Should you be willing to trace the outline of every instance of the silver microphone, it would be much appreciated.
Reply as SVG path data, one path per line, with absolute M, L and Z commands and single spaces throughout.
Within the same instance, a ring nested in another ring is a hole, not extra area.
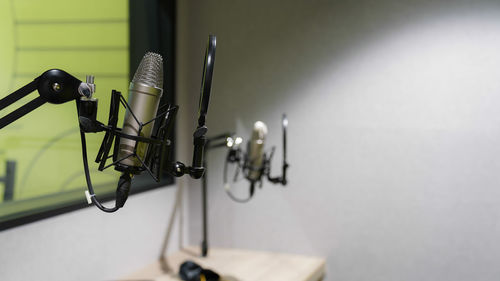
M 248 179 L 252 181 L 257 181 L 260 177 L 262 172 L 262 168 L 264 160 L 264 152 L 263 154 L 265 140 L 268 130 L 266 124 L 260 121 L 255 122 L 251 138 L 248 144 L 248 166 L 250 170 L 248 174 Z
M 128 102 L 130 109 L 128 107 L 125 114 L 122 132 L 129 135 L 145 137 L 150 138 L 154 126 L 154 122 L 147 123 L 156 117 L 157 112 L 163 91 L 163 60 L 160 54 L 148 52 L 143 57 L 138 67 L 130 84 Z M 143 161 L 147 152 L 148 144 L 143 142 L 139 142 L 136 153 L 137 157 L 133 155 L 136 144 L 136 141 L 121 136 L 120 140 L 117 159 L 121 161 L 114 167 L 121 171 L 137 172 L 137 168 L 141 168 L 142 164 L 138 157 Z

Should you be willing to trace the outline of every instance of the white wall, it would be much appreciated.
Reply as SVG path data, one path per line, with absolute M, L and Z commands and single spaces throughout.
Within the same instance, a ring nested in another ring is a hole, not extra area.
M 186 62 L 186 70 L 178 75 L 187 95 L 198 91 L 204 44 L 209 32 L 217 35 L 216 68 L 208 124 L 211 135 L 233 129 L 247 139 L 254 121 L 261 120 L 269 125 L 268 144 L 280 144 L 280 114 L 287 111 L 289 118 L 289 185 L 285 188 L 266 183 L 249 204 L 234 203 L 223 193 L 221 168 L 225 151 L 210 151 L 209 158 L 210 243 L 217 246 L 271 250 L 327 257 L 328 280 L 499 280 L 500 245 L 497 240 L 500 230 L 500 117 L 500 3 L 496 1 L 410 1 L 393 0 L 371 1 L 218 1 L 181 1 L 181 30 L 186 38 L 180 44 L 180 60 Z M 200 242 L 199 189 L 191 188 L 190 193 L 190 243 Z M 281 151 L 279 145 L 273 169 L 278 174 Z
M 96 207 L 91 207 L 32 223 L 0 232 L 0 279 L 8 281 L 41 280 L 115 280 L 139 269 L 155 261 L 159 256 L 168 221 L 174 203 L 176 187 L 158 189 L 131 196 L 124 208 L 113 214 L 102 213 Z M 177 227 L 173 231 L 168 250 L 173 251 L 179 248 L 179 232 Z

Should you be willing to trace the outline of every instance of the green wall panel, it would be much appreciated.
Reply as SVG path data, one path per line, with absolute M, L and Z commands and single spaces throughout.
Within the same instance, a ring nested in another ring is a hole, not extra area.
M 85 81 L 85 74 L 94 74 L 97 91 L 96 96 L 99 100 L 99 120 L 103 121 L 107 120 L 110 94 L 113 88 L 125 93 L 128 87 L 129 51 L 128 0 L 87 1 L 49 0 L 45 1 L 11 0 L 0 0 L 0 32 L 2 40 L 0 47 L 0 97 L 3 97 L 31 81 L 46 70 L 58 67 Z M 60 192 L 56 197 L 63 201 L 76 197 L 63 195 L 77 190 L 80 198 L 84 200 L 85 185 L 75 104 L 69 103 L 61 105 L 47 104 L 0 131 L 0 177 L 5 175 L 5 161 L 14 160 L 17 164 L 15 183 L 14 202 L 0 204 L 0 218 L 15 211 L 25 210 L 47 204 L 58 204 L 53 195 Z M 104 190 L 113 189 L 118 175 L 112 170 L 101 172 L 96 171 L 97 165 L 91 161 L 92 178 L 95 185 Z M 94 159 L 103 135 L 88 135 L 89 161 Z M 0 112 L 1 117 L 37 96 L 36 92 Z M 29 198 L 50 198 L 44 202 L 25 204 Z M 0 183 L 0 203 L 3 199 L 4 185 Z M 22 203 L 15 205 L 16 200 Z

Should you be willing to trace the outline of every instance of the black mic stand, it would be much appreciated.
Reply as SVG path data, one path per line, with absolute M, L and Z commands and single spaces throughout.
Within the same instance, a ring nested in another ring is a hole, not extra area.
M 207 239 L 208 234 L 207 203 L 207 171 L 206 173 L 207 165 L 207 155 L 209 150 L 213 149 L 227 146 L 227 139 L 233 135 L 229 133 L 225 133 L 217 136 L 212 137 L 207 139 L 205 147 L 205 157 L 203 163 L 204 168 L 205 166 L 205 172 L 202 177 L 202 224 L 203 222 L 202 232 L 201 253 L 202 257 L 206 257 L 208 254 L 208 237 Z

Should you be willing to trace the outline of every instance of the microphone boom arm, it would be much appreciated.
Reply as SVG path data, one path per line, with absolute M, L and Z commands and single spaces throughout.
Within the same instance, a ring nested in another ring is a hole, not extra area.
M 65 71 L 58 69 L 52 69 L 45 72 L 31 82 L 5 97 L 0 100 L 0 111 L 24 97 L 35 91 L 38 91 L 39 96 L 0 119 L 0 129 L 14 122 L 20 118 L 46 103 L 60 104 L 83 97 L 91 97 L 96 88 L 91 77 L 86 83 L 79 80 Z

